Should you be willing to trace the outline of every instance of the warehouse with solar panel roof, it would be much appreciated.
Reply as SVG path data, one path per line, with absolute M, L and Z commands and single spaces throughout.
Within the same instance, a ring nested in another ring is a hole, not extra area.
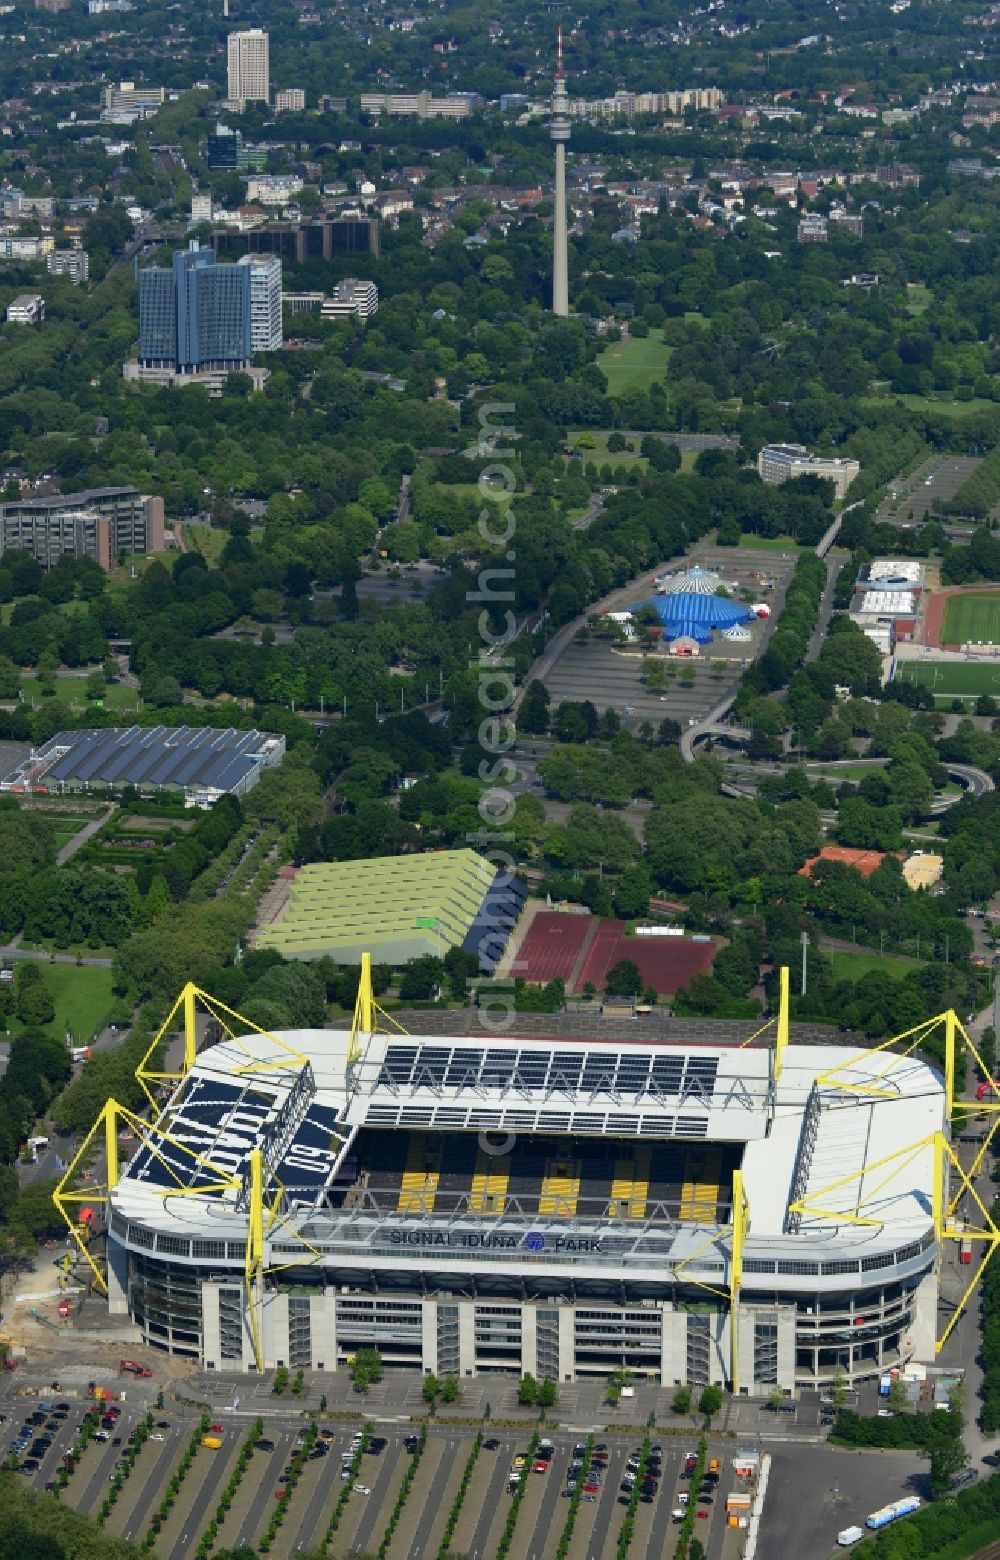
M 172 1072 L 152 1071 L 155 1044 L 138 1073 L 151 1107 L 142 1117 L 109 1101 L 55 1195 L 113 1312 L 132 1317 L 147 1343 L 221 1372 L 343 1368 L 360 1346 L 377 1346 L 387 1367 L 468 1377 L 494 1373 L 568 1382 L 627 1368 L 663 1383 L 718 1383 L 757 1394 L 875 1376 L 910 1359 L 932 1360 L 962 1310 L 958 1306 L 938 1339 L 938 1266 L 948 1238 L 1000 1240 L 951 1148 L 956 1052 L 973 1045 L 952 1012 L 869 1050 L 804 1036 L 789 1022 L 788 971 L 781 971 L 778 1009 L 762 1028 L 671 1020 L 656 1039 L 624 1017 L 546 1035 L 537 1023 L 491 1031 L 485 1012 L 455 1012 L 438 1033 L 409 1035 L 375 1003 L 366 954 L 352 1026 L 267 1034 L 192 985 L 184 989 L 161 1034 L 180 1033 L 184 1063 Z M 103 1239 L 78 1234 L 76 1208 L 104 1210 Z M 103 1142 L 107 1184 L 78 1178 Z M 212 1016 L 207 1038 L 197 1008 Z

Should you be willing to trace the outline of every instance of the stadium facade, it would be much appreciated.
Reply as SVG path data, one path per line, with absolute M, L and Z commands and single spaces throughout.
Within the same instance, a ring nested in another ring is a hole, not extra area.
M 968 1187 L 946 1136 L 958 1021 L 949 1013 L 912 1032 L 901 1050 L 788 1043 L 787 996 L 769 1035 L 738 1044 L 468 1035 L 427 1037 L 380 1033 L 364 975 L 353 1029 L 254 1034 L 216 1003 L 225 1036 L 196 1055 L 193 987 L 184 992 L 185 1068 L 178 1074 L 139 1073 L 157 1106 L 153 1126 L 109 1103 L 102 1116 L 108 1157 L 106 1279 L 111 1311 L 132 1317 L 149 1346 L 193 1357 L 214 1371 L 343 1367 L 360 1346 L 377 1346 L 387 1366 L 468 1376 L 497 1372 L 573 1381 L 627 1366 L 664 1384 L 717 1382 L 753 1394 L 822 1384 L 841 1370 L 853 1381 L 935 1352 L 938 1253 Z M 946 1077 L 912 1053 L 934 1024 L 946 1025 Z M 118 1169 L 118 1128 L 124 1116 L 139 1145 Z M 95 1185 L 70 1193 L 71 1166 L 56 1201 L 95 1200 Z M 991 1255 L 1000 1237 L 983 1209 Z M 963 1183 L 948 1203 L 949 1172 Z

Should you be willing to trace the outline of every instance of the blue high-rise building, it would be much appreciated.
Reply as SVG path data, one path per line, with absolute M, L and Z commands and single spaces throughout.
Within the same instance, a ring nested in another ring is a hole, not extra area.
M 168 369 L 178 373 L 231 370 L 245 367 L 251 358 L 251 279 L 249 266 L 218 264 L 212 249 L 202 248 L 193 240 L 188 250 L 174 253 L 171 268 L 151 267 L 139 271 L 140 365 L 148 369 Z

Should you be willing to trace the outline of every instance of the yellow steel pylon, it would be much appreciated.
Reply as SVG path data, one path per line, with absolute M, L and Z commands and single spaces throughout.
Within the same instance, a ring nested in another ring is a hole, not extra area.
M 379 1031 L 379 1018 L 383 1019 L 400 1034 L 407 1035 L 408 1031 L 376 1002 L 373 991 L 371 957 L 370 952 L 363 952 L 361 956 L 358 989 L 352 1022 L 347 1057 L 347 1065 L 349 1069 L 362 1059 L 367 1038 Z

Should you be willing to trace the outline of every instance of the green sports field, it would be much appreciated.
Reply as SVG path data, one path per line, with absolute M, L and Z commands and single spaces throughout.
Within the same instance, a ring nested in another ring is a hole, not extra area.
M 598 357 L 597 365 L 607 377 L 609 395 L 616 396 L 630 389 L 647 390 L 652 383 L 663 380 L 666 373 L 671 349 L 664 344 L 662 329 L 652 328 L 647 337 L 628 337 L 619 342 L 610 344 Z
M 1000 591 L 987 591 L 960 595 L 947 599 L 941 634 L 942 644 L 959 645 L 969 643 L 991 643 L 1000 644 Z
M 1000 697 L 1000 657 L 995 661 L 979 663 L 938 661 L 903 662 L 898 665 L 896 677 L 914 682 L 940 697 L 970 696 L 974 697 L 985 693 Z

